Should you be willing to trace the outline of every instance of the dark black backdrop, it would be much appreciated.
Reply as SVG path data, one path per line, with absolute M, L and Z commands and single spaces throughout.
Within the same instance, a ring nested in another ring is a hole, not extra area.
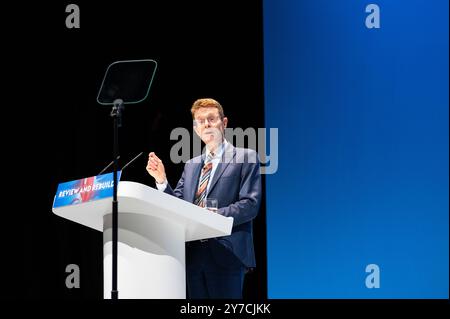
M 3 213 L 4 250 L 3 295 L 16 298 L 85 298 L 102 299 L 102 234 L 53 215 L 51 206 L 58 182 L 67 181 L 97 174 L 112 158 L 112 123 L 109 117 L 110 108 L 96 104 L 96 96 L 107 65 L 116 60 L 151 58 L 158 62 L 158 67 L 148 99 L 141 104 L 127 107 L 120 133 L 120 153 L 125 162 L 143 150 L 145 154 L 126 170 L 126 179 L 155 186 L 145 170 L 148 151 L 156 151 L 165 163 L 169 181 L 174 186 L 181 174 L 184 164 L 172 164 L 169 159 L 170 148 L 176 142 L 169 140 L 170 131 L 176 127 L 192 128 L 190 107 L 195 98 L 212 97 L 221 102 L 229 119 L 229 127 L 264 127 L 262 29 L 262 5 L 260 1 L 133 1 L 103 2 L 73 1 L 81 8 L 81 29 L 67 29 L 65 25 L 67 1 L 59 4 L 36 3 L 32 4 L 16 3 L 4 11 L 4 57 L 2 65 L 7 82 L 3 87 L 3 122 L 2 126 L 4 173 L 10 176 L 6 199 L 14 205 Z M 265 204 L 255 222 L 255 240 L 258 268 L 248 278 L 245 287 L 245 298 L 265 298 L 267 294 L 265 224 Z M 72 263 L 79 265 L 81 272 L 81 289 L 67 289 L 65 285 L 65 266 Z

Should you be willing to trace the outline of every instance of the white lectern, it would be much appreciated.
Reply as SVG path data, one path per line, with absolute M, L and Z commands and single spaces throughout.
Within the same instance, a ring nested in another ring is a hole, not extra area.
M 171 299 L 176 298 L 181 299 L 186 298 L 185 287 L 185 242 L 195 240 L 225 236 L 231 234 L 233 218 L 222 216 L 142 184 L 124 181 L 119 183 L 118 188 L 119 213 L 118 246 L 118 283 L 119 299 L 136 298 L 155 299 L 164 298 Z M 52 209 L 55 214 L 67 219 L 103 232 L 104 254 L 104 299 L 110 298 L 112 275 L 112 227 L 111 198 L 107 198 L 75 205 Z

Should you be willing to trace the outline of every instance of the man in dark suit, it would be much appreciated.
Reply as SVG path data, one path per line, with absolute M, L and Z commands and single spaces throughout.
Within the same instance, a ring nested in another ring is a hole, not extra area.
M 242 298 L 242 294 L 244 277 L 248 270 L 255 267 L 255 258 L 253 242 L 252 223 L 258 212 L 261 200 L 261 181 L 258 156 L 256 152 L 250 149 L 236 148 L 224 139 L 224 132 L 229 120 L 224 115 L 222 106 L 215 100 L 207 98 L 195 101 L 191 109 L 194 122 L 194 130 L 206 145 L 205 153 L 188 161 L 185 165 L 183 173 L 175 189 L 168 184 L 163 163 L 153 152 L 150 153 L 147 168 L 148 173 L 155 178 L 157 188 L 165 192 L 200 206 L 204 207 L 206 198 L 217 199 L 218 205 L 217 213 L 234 219 L 231 235 L 213 239 L 188 242 L 186 246 L 186 268 L 188 297 L 193 299 L 204 298 Z

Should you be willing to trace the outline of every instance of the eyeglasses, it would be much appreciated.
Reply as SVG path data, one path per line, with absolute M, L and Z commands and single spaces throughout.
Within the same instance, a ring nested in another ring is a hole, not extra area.
M 208 123 L 213 125 L 219 122 L 220 118 L 221 117 L 215 117 L 211 116 L 205 119 L 199 119 L 193 120 L 194 127 L 195 126 L 199 126 L 204 125 L 208 120 Z

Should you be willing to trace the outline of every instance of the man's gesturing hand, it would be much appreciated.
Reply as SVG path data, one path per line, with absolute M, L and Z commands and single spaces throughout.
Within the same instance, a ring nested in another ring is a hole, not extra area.
M 166 180 L 165 170 L 162 161 L 158 158 L 154 152 L 150 152 L 148 161 L 146 169 L 150 175 L 154 178 L 157 183 L 160 184 L 164 183 Z

